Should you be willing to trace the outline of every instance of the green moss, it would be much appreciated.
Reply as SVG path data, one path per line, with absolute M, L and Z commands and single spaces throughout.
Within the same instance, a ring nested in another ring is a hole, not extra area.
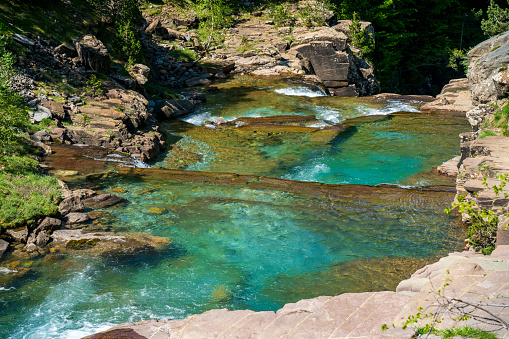
M 94 246 L 99 242 L 99 238 L 91 238 L 93 239 L 88 239 L 72 240 L 68 241 L 66 245 L 67 248 L 78 249 L 82 249 L 89 248 Z
M 479 139 L 483 139 L 487 137 L 488 136 L 496 136 L 498 135 L 494 132 L 490 130 L 483 130 L 480 134 L 478 138 Z

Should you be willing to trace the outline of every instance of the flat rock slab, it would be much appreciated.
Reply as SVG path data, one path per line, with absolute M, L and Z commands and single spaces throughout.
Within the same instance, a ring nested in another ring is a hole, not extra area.
M 109 330 L 89 337 L 95 339 L 108 338 L 117 333 L 130 333 L 135 338 L 278 338 L 282 337 L 289 338 L 376 338 L 382 336 L 381 325 L 386 324 L 391 324 L 399 311 L 412 297 L 394 292 L 368 292 L 366 293 L 352 293 L 331 297 L 324 296 L 300 301 L 296 303 L 286 305 L 275 313 L 270 311 L 260 312 L 255 312 L 248 310 L 230 311 L 225 309 L 213 310 L 179 320 L 155 321 L 150 321 L 120 325 Z M 413 329 L 397 333 L 410 338 L 414 333 Z M 394 337 L 387 333 L 387 338 Z
M 435 101 L 426 104 L 420 107 L 420 111 L 431 111 L 460 112 L 465 113 L 473 109 L 472 98 L 469 88 L 468 80 L 466 78 L 462 79 L 454 79 L 442 89 L 442 92 L 437 97 Z

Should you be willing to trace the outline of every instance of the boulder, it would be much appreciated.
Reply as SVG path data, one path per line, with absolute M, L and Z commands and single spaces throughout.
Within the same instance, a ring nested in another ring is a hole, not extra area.
M 51 141 L 51 136 L 46 130 L 42 130 L 35 133 L 31 136 L 31 139 L 37 142 Z
M 131 72 L 133 76 L 138 84 L 143 85 L 147 83 L 150 75 L 150 69 L 148 66 L 141 64 L 134 64 L 131 68 Z
M 26 243 L 28 239 L 28 233 L 29 235 L 28 228 L 26 227 L 21 227 L 23 228 L 13 229 L 9 229 L 5 231 L 6 234 L 10 236 L 13 240 L 17 242 Z
M 35 230 L 34 233 L 37 233 L 43 231 L 49 232 L 53 231 L 57 229 L 62 225 L 62 221 L 59 219 L 48 217 L 46 217 L 39 225 Z
M 5 252 L 6 252 L 9 245 L 9 243 L 7 241 L 0 239 L 0 258 L 2 257 Z
M 88 208 L 93 209 L 105 208 L 106 207 L 112 206 L 121 202 L 125 200 L 124 199 L 114 195 L 108 194 L 101 194 L 94 197 L 88 198 L 83 201 L 85 206 Z
M 60 120 L 64 120 L 68 117 L 68 113 L 66 111 L 63 107 L 62 103 L 57 102 L 50 100 L 41 100 L 41 106 L 43 106 L 50 110 L 52 116 Z
M 47 232 L 46 231 L 42 231 L 40 232 L 39 232 L 36 238 L 35 244 L 39 247 L 44 247 L 51 239 Z
M 206 86 L 212 83 L 211 82 L 209 79 L 205 78 L 198 77 L 194 77 L 185 81 L 186 85 L 190 87 L 197 86 Z
M 50 110 L 43 106 L 39 105 L 38 104 L 37 109 L 33 114 L 33 120 L 37 122 L 41 122 L 44 119 L 48 119 L 52 118 L 52 114 Z
M 66 216 L 66 220 L 68 224 L 73 224 L 84 223 L 90 220 L 90 218 L 87 214 L 72 212 L 74 213 L 70 213 Z
M 154 107 L 154 112 L 159 119 L 176 119 L 180 117 L 191 113 L 196 110 L 196 106 L 194 102 L 190 100 L 180 99 L 174 99 L 170 100 L 163 100 L 157 101 Z
M 110 66 L 110 58 L 109 53 L 107 49 L 104 44 L 93 35 L 86 35 L 81 38 L 75 41 L 75 46 L 82 64 L 91 69 L 96 71 L 100 73 L 108 73 Z
M 296 36 L 296 39 L 305 44 L 313 42 L 330 42 L 336 51 L 343 51 L 346 49 L 346 45 L 348 38 L 344 33 L 338 31 L 333 28 L 327 27 L 321 27 L 316 30 L 299 35 Z
M 344 52 L 338 51 L 334 48 L 334 43 L 329 41 L 325 41 L 323 42 L 314 42 L 298 46 L 296 50 L 297 50 L 301 59 L 308 59 L 310 62 L 315 74 L 323 81 L 348 81 L 349 69 L 349 63 L 348 54 Z
M 506 71 L 509 63 L 509 31 L 504 34 L 496 36 L 481 43 L 474 47 L 468 54 L 470 60 L 470 64 L 467 76 L 472 94 L 472 99 L 475 104 L 486 103 L 505 97 L 506 93 L 509 88 L 507 84 L 507 74 L 498 74 Z
M 349 20 L 338 20 L 338 22 L 336 25 L 332 26 L 332 28 L 339 32 L 343 32 L 346 36 L 350 37 L 350 27 L 353 21 Z M 363 21 L 359 22 L 361 30 L 364 30 L 366 34 L 372 38 L 374 43 L 375 35 L 375 31 L 373 25 L 369 22 Z
M 65 55 L 68 57 L 74 57 L 76 54 L 76 50 L 74 46 L 66 44 L 61 44 L 55 48 L 55 51 L 56 53 Z
M 152 34 L 160 24 L 160 20 L 161 19 L 157 18 L 149 24 L 145 29 L 145 32 L 149 34 Z
M 84 205 L 80 198 L 75 196 L 70 196 L 62 201 L 59 205 L 59 211 L 62 216 L 64 216 L 72 212 L 82 212 L 84 209 Z
M 227 59 L 226 60 L 220 59 L 214 60 L 216 59 L 206 59 L 208 60 L 203 60 L 198 63 L 198 66 L 204 70 L 205 72 L 215 74 L 222 72 L 222 73 L 226 74 L 232 70 L 235 66 L 235 62 L 232 61 Z
M 23 35 L 16 33 L 12 36 L 13 40 L 21 44 L 28 46 L 34 46 L 36 42 Z

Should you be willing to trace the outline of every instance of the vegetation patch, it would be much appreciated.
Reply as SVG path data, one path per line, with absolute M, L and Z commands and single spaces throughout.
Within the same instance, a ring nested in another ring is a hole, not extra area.
M 0 176 L 0 229 L 14 228 L 28 224 L 43 216 L 54 215 L 58 212 L 58 208 L 57 204 L 60 199 L 59 185 L 56 178 L 47 176 L 41 176 L 37 174 L 17 175 L 3 172 Z

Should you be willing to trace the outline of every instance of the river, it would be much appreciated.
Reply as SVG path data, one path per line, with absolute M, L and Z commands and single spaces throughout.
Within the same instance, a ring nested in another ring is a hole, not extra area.
M 125 232 L 145 232 L 171 239 L 171 245 L 161 252 L 124 257 L 110 257 L 51 253 L 40 259 L 17 263 L 30 271 L 19 279 L 8 279 L 10 272 L 7 267 L 0 268 L 0 338 L 78 338 L 120 323 L 148 319 L 181 318 L 215 308 L 263 310 L 277 310 L 287 303 L 306 298 L 352 292 L 394 290 L 397 284 L 420 267 L 449 252 L 461 249 L 464 231 L 457 218 L 443 213 L 454 197 L 454 181 L 434 174 L 432 169 L 459 153 L 458 134 L 469 129 L 466 117 L 451 114 L 419 113 L 416 101 L 326 97 L 320 89 L 295 79 L 268 80 L 238 76 L 218 85 L 219 92 L 207 95 L 208 101 L 199 111 L 181 120 L 161 124 L 171 146 L 168 152 L 146 169 L 117 169 L 114 161 L 86 160 L 111 167 L 109 174 L 92 181 L 79 177 L 62 177 L 75 186 L 90 186 L 99 191 L 112 192 L 127 200 L 124 205 L 104 209 L 104 223 L 108 229 Z M 57 177 L 66 168 L 81 172 L 105 170 L 69 163 L 62 169 L 49 157 Z M 213 124 L 220 116 L 228 122 L 218 128 Z M 116 156 L 101 158 L 118 161 Z

